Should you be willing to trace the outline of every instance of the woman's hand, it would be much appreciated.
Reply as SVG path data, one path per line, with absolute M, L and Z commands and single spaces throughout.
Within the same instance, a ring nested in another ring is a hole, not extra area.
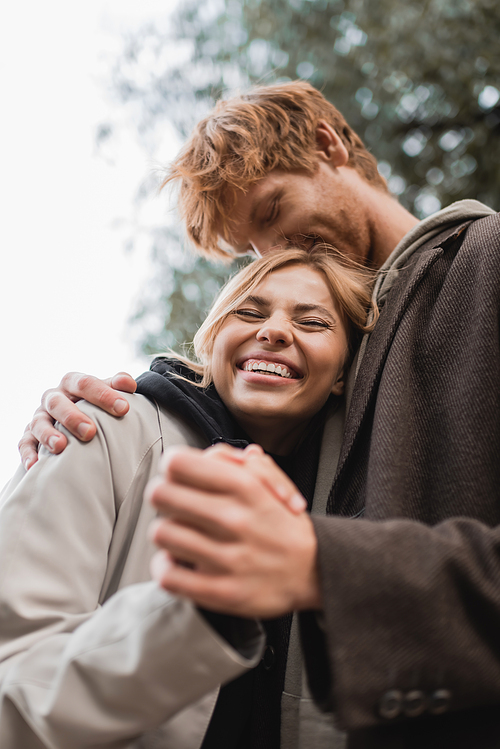
M 251 470 L 254 476 L 259 478 L 263 485 L 273 493 L 276 498 L 294 514 L 298 515 L 305 511 L 307 504 L 305 499 L 300 493 L 295 485 L 279 467 L 270 456 L 266 454 L 260 445 L 253 443 L 244 449 L 237 449 L 225 443 L 220 443 L 205 450 L 205 454 L 215 458 L 246 466 Z
M 121 416 L 127 413 L 129 406 L 126 400 L 117 396 L 116 389 L 132 394 L 136 389 L 136 382 L 129 374 L 121 372 L 105 380 L 76 372 L 65 374 L 57 387 L 46 391 L 42 396 L 41 404 L 35 412 L 32 420 L 27 426 L 18 446 L 23 464 L 28 471 L 37 461 L 40 444 L 44 445 L 51 453 L 58 454 L 66 448 L 67 438 L 53 426 L 57 420 L 81 441 L 90 441 L 97 431 L 94 423 L 75 406 L 76 401 L 83 399 L 101 408 L 112 415 Z

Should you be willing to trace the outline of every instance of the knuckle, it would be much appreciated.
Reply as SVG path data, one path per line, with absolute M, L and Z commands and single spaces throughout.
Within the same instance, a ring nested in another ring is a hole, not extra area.
M 42 408 L 43 406 L 43 404 L 50 395 L 51 394 L 57 390 L 56 388 L 50 388 L 46 390 L 45 390 L 42 395 L 41 400 Z
M 226 527 L 236 536 L 241 536 L 248 526 L 248 520 L 247 513 L 244 508 L 238 505 L 230 505 L 226 510 L 224 518 Z
M 57 416 L 59 422 L 65 426 L 72 434 L 78 434 L 78 427 L 82 424 L 89 425 L 92 429 L 93 423 L 75 406 L 69 406 L 66 408 L 61 408 L 61 409 Z M 85 439 L 90 439 L 90 434 L 88 433 Z M 91 429 L 92 437 L 95 432 Z
M 93 391 L 94 391 L 96 400 L 98 400 L 101 405 L 108 407 L 113 407 L 115 401 L 118 396 L 117 395 L 116 391 L 100 381 L 95 381 Z
M 44 412 L 35 415 L 31 423 L 31 434 L 35 440 L 42 441 L 42 437 L 48 428 L 51 429 L 54 422 L 52 418 Z
M 79 377 L 80 373 L 72 371 L 64 374 L 59 384 L 59 388 L 61 388 L 66 391 L 70 389 L 74 385 L 75 379 Z
M 205 450 L 205 457 L 210 459 L 214 457 L 221 456 L 228 457 L 230 458 L 238 455 L 240 451 L 238 449 L 228 445 L 224 443 L 218 443 L 211 446 Z
M 260 465 L 252 465 L 252 490 L 256 491 L 258 487 L 262 488 L 262 484 L 269 480 L 275 478 L 270 473 L 266 466 Z
M 225 570 L 234 571 L 238 568 L 241 554 L 236 544 L 225 544 L 217 549 L 217 553 L 219 565 Z
M 94 384 L 95 378 L 89 375 L 81 373 L 73 373 L 75 378 L 75 383 L 77 391 L 85 391 L 89 389 Z
M 206 453 L 207 454 L 221 453 L 225 453 L 228 452 L 228 445 L 220 442 L 207 448 Z
M 248 597 L 244 586 L 236 579 L 232 577 L 223 576 L 220 580 L 213 593 L 219 598 L 219 600 L 239 610 L 245 605 Z
M 50 438 L 54 435 L 60 435 L 55 429 L 46 427 L 39 432 L 38 437 L 39 442 L 45 446 L 48 446 Z
M 18 449 L 22 455 L 27 455 L 32 447 L 34 441 L 29 435 L 25 433 L 19 441 L 18 444 Z
M 263 475 L 258 471 L 253 471 L 252 469 L 252 474 L 248 476 L 245 485 L 245 492 L 246 496 L 253 497 L 259 496 L 262 491 L 262 481 Z
M 31 437 L 31 424 L 29 423 L 25 428 L 25 429 L 21 438 L 18 443 L 19 448 L 30 441 Z
M 246 543 L 234 543 L 232 544 L 227 544 L 225 561 L 227 565 L 227 569 L 234 573 L 234 577 L 241 576 L 245 576 L 250 572 L 255 571 L 257 565 L 257 561 L 255 555 L 255 548 L 250 546 Z
M 58 391 L 54 390 L 48 390 L 44 395 L 42 400 L 43 408 L 40 410 L 37 409 L 38 413 L 38 416 L 36 411 L 34 418 L 38 418 L 44 415 L 40 412 L 44 410 L 50 413 L 55 410 L 58 406 L 60 401 L 60 395 Z

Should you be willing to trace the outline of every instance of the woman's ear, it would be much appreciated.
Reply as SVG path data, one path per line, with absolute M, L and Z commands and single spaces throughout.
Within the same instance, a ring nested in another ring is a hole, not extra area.
M 349 155 L 346 147 L 335 129 L 328 123 L 324 120 L 319 120 L 316 131 L 316 138 L 318 150 L 317 153 L 320 159 L 326 161 L 335 167 L 346 166 L 349 160 Z
M 344 394 L 345 384 L 344 370 L 343 368 L 332 388 L 331 393 L 336 396 L 340 396 Z

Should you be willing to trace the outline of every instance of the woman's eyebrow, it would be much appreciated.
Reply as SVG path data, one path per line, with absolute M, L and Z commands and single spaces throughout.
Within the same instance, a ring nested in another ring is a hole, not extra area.
M 253 303 L 259 306 L 269 306 L 269 301 L 267 300 L 263 297 L 255 295 L 250 295 L 243 299 L 241 303 L 241 304 L 248 303 Z
M 318 311 L 334 320 L 334 316 L 330 310 L 322 305 L 316 304 L 299 303 L 294 306 L 294 310 L 298 312 L 303 312 Z

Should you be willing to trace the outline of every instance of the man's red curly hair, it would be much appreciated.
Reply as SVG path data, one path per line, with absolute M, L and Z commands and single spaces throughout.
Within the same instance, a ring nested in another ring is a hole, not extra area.
M 255 87 L 243 94 L 217 103 L 213 111 L 198 124 L 178 156 L 168 170 L 163 186 L 172 181 L 180 181 L 178 206 L 189 236 L 201 253 L 213 259 L 227 259 L 229 249 L 220 247 L 220 234 L 225 232 L 238 190 L 246 192 L 252 185 L 274 169 L 287 171 L 302 170 L 314 172 L 318 164 L 316 132 L 319 121 L 324 119 L 335 129 L 347 149 L 349 156 L 348 166 L 354 168 L 370 183 L 386 191 L 387 186 L 377 169 L 376 159 L 367 150 L 359 137 L 348 124 L 340 112 L 317 90 L 305 81 Z

